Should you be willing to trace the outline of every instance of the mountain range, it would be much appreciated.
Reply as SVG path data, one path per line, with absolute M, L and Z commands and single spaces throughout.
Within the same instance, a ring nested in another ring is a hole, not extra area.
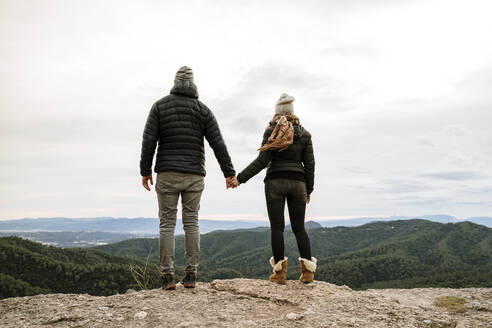
M 6 220 L 0 221 L 0 231 L 21 231 L 25 232 L 32 231 L 72 231 L 103 232 L 139 234 L 158 234 L 159 224 L 159 219 L 155 218 L 116 218 L 108 217 L 86 218 L 27 218 L 16 220 Z M 269 225 L 264 221 L 232 221 L 210 220 L 200 220 L 200 229 L 203 234 L 211 231 L 225 229 L 245 229 Z M 176 234 L 183 234 L 183 232 L 181 220 L 177 220 L 176 229 Z
M 48 245 L 60 247 L 89 247 L 118 242 L 124 240 L 135 238 L 155 237 L 155 234 L 141 234 L 119 233 L 95 231 L 96 232 L 76 231 L 13 231 L 1 232 L 0 230 L 0 237 L 15 236 L 42 243 L 44 245 Z
M 15 220 L 0 220 L 0 231 L 6 232 L 19 231 L 27 232 L 31 231 L 68 231 L 105 232 L 135 234 L 158 234 L 159 219 L 155 218 L 115 218 L 109 217 L 87 218 L 67 218 L 59 217 L 57 218 L 27 218 Z M 356 226 L 372 222 L 381 221 L 423 219 L 435 222 L 446 223 L 457 223 L 467 221 L 483 225 L 488 227 L 492 227 L 492 217 L 471 217 L 464 220 L 460 220 L 452 216 L 446 215 L 424 215 L 420 216 L 398 216 L 374 218 L 375 217 L 365 217 L 349 219 L 329 220 L 311 220 L 317 222 L 324 227 L 347 226 Z M 248 229 L 258 227 L 268 227 L 269 223 L 266 221 L 249 221 L 237 220 L 231 221 L 200 219 L 200 226 L 201 234 L 217 230 Z M 178 218 L 176 226 L 176 234 L 183 234 L 182 223 Z

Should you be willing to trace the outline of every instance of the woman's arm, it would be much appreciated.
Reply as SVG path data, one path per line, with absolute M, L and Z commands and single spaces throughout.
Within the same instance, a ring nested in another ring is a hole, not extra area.
M 264 151 L 260 151 L 256 159 L 251 162 L 242 172 L 238 174 L 237 179 L 241 184 L 246 182 L 265 168 L 272 159 L 273 151 L 271 150 L 266 150 Z M 267 128 L 264 133 L 262 142 L 261 146 L 263 146 L 267 141 L 273 130 L 272 126 Z
M 314 177 L 315 163 L 313 147 L 311 137 L 311 135 L 309 135 L 306 145 L 303 151 L 303 164 L 305 169 L 306 177 L 306 189 L 308 196 L 312 193 L 314 185 Z

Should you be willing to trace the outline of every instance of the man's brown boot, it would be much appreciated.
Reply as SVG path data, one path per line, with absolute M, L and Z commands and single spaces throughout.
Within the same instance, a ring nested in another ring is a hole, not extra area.
M 299 258 L 299 261 L 301 265 L 301 275 L 299 279 L 301 281 L 304 283 L 309 283 L 313 282 L 314 278 L 314 273 L 316 269 L 317 258 L 311 257 L 311 261 L 303 258 Z
M 270 263 L 273 269 L 273 274 L 270 276 L 269 280 L 272 282 L 280 284 L 285 284 L 286 275 L 287 269 L 287 259 L 288 258 L 284 257 L 284 260 L 281 260 L 276 263 L 275 264 L 274 259 L 272 256 L 270 259 Z

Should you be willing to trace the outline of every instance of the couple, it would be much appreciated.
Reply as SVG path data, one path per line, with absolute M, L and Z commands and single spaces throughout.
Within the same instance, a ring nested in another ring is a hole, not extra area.
M 200 253 L 200 235 L 198 221 L 198 215 L 201 195 L 204 189 L 205 163 L 204 144 L 204 136 L 213 150 L 225 178 L 227 188 L 235 188 L 268 167 L 265 182 L 265 194 L 271 229 L 271 243 L 273 255 L 269 260 L 273 270 L 270 281 L 285 285 L 287 266 L 287 259 L 284 255 L 284 208 L 287 201 L 292 229 L 295 235 L 300 255 L 301 274 L 300 280 L 305 283 L 313 282 L 317 259 L 311 256 L 310 241 L 304 226 L 306 203 L 309 203 L 314 181 L 314 159 L 311 135 L 300 124 L 299 119 L 294 115 L 293 98 L 283 93 L 275 106 L 275 114 L 266 128 L 258 157 L 241 172 L 237 177 L 217 122 L 211 110 L 198 99 L 198 93 L 191 68 L 184 66 L 178 70 L 170 94 L 154 103 L 147 118 L 143 136 L 140 165 L 143 187 L 150 191 L 149 181 L 153 186 L 152 164 L 156 146 L 157 152 L 154 170 L 157 174 L 155 187 L 158 198 L 160 224 L 159 231 L 160 266 L 162 277 L 162 288 L 166 290 L 175 289 L 174 268 L 175 241 L 174 232 L 176 222 L 178 200 L 181 195 L 183 228 L 185 233 L 185 250 L 187 266 L 182 284 L 187 288 L 194 288 Z

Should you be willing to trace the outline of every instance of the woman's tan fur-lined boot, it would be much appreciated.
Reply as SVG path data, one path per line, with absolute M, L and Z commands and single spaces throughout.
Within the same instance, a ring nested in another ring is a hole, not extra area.
M 276 263 L 275 264 L 274 259 L 272 256 L 270 259 L 270 263 L 273 269 L 273 273 L 270 277 L 269 280 L 272 282 L 280 284 L 285 284 L 286 275 L 287 269 L 287 257 L 284 257 L 284 260 L 281 260 Z
M 301 270 L 302 272 L 300 278 L 298 279 L 304 283 L 309 283 L 313 282 L 314 278 L 314 273 L 316 269 L 317 264 L 317 259 L 311 256 L 311 260 L 304 259 L 299 257 L 299 261 L 301 265 Z

